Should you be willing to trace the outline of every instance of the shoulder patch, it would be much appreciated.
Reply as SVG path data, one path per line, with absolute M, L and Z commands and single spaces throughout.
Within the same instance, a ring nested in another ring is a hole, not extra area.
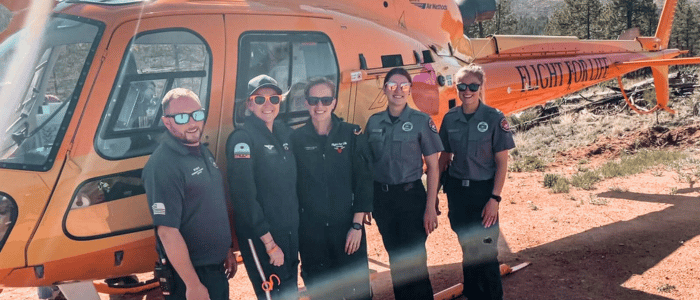
M 433 131 L 434 133 L 438 133 L 438 130 L 433 120 L 431 119 L 433 118 L 429 118 L 429 120 L 428 125 L 432 132 Z
M 355 129 L 354 129 L 353 133 L 355 134 L 353 135 L 358 135 L 358 136 L 362 134 L 363 132 L 362 128 L 357 128 Z
M 166 215 L 166 209 L 163 203 L 155 203 L 152 205 L 153 215 Z
M 248 144 L 246 143 L 239 143 L 235 145 L 234 150 L 234 158 L 237 159 L 249 159 L 250 157 L 250 148 Z
M 508 122 L 506 118 L 504 117 L 503 117 L 500 122 L 500 126 L 502 130 L 506 132 L 510 132 L 511 130 Z

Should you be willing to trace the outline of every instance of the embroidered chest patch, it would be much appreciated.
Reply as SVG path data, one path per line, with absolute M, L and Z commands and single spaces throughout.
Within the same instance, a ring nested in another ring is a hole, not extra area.
M 406 132 L 408 132 L 412 130 L 413 128 L 413 124 L 410 122 L 405 122 L 402 126 L 402 130 Z
M 347 146 L 347 142 L 341 142 L 337 143 L 331 143 L 331 145 L 338 153 L 342 153 L 343 149 Z

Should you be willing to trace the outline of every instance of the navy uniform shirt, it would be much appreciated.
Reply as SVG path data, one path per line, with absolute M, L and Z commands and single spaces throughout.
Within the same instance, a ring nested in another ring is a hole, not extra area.
M 392 123 L 388 110 L 374 114 L 369 119 L 365 129 L 367 133 L 374 164 L 374 181 L 386 184 L 398 184 L 412 182 L 420 179 L 423 173 L 423 163 L 422 156 L 429 156 L 444 149 L 434 123 L 429 115 L 406 106 L 402 113 L 398 116 L 398 120 Z
M 329 226 L 350 227 L 353 220 L 354 213 L 361 212 L 372 212 L 373 202 L 373 186 L 367 141 L 359 126 L 343 122 L 336 116 L 332 114 L 332 127 L 327 137 L 319 136 L 310 120 L 303 126 L 297 129 L 292 133 L 293 151 L 297 162 L 298 176 L 298 189 L 300 208 L 300 215 L 303 223 L 319 226 Z
M 254 115 L 246 116 L 244 125 L 237 129 L 229 136 L 226 149 L 228 164 L 228 173 L 230 193 L 235 211 L 237 232 L 247 237 L 260 237 L 270 231 L 271 235 L 297 233 L 299 221 L 298 208 L 298 200 L 296 190 L 297 175 L 295 159 L 291 149 L 290 140 L 291 128 L 278 121 L 274 121 L 272 133 L 263 121 Z
M 188 249 L 191 261 L 194 266 L 218 264 L 225 260 L 231 244 L 231 233 L 226 203 L 223 178 L 212 154 L 204 145 L 200 144 L 199 151 L 193 152 L 169 133 L 162 135 L 162 142 L 150 157 L 143 170 L 142 176 L 151 212 L 155 226 L 165 226 L 179 229 Z
M 487 180 L 494 177 L 496 171 L 495 154 L 504 150 L 513 149 L 515 145 L 509 125 L 503 114 L 498 110 L 484 104 L 480 103 L 477 109 L 469 120 L 466 119 L 461 106 L 454 107 L 447 112 L 443 120 L 440 130 L 440 135 L 446 152 L 454 154 L 452 163 L 449 170 L 449 175 L 458 179 L 481 180 Z

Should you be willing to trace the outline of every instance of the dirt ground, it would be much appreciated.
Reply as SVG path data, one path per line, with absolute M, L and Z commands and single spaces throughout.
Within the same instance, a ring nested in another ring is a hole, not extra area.
M 509 173 L 500 210 L 500 261 L 513 266 L 523 262 L 532 262 L 529 267 L 503 278 L 506 299 L 700 299 L 700 189 L 679 180 L 677 172 L 661 168 L 657 168 L 631 177 L 608 179 L 598 183 L 595 190 L 572 189 L 568 194 L 554 194 L 543 187 L 544 172 Z M 427 240 L 429 270 L 435 293 L 462 282 L 461 265 L 461 252 L 456 236 L 450 229 L 445 194 L 440 194 L 441 206 L 440 226 Z M 601 140 L 590 146 L 561 154 L 546 172 L 550 173 L 571 174 L 576 171 L 578 161 L 585 158 L 593 165 L 614 159 L 621 151 L 630 147 L 629 142 L 613 138 Z M 372 285 L 376 299 L 393 299 L 387 255 L 383 247 L 376 225 L 368 226 L 368 240 Z M 658 137 L 666 133 L 636 133 L 639 137 L 652 136 L 650 147 L 669 145 L 693 151 L 695 157 L 700 157 L 700 153 L 694 145 L 698 139 L 698 124 L 680 134 L 672 133 L 667 134 L 677 141 L 672 143 Z M 238 273 L 230 282 L 232 299 L 255 299 L 244 267 L 240 264 Z M 36 289 L 32 288 L 5 289 L 0 298 L 8 300 L 36 299 Z M 118 297 L 124 299 L 153 299 L 156 292 L 146 296 Z M 109 299 L 108 295 L 101 295 L 101 299 Z

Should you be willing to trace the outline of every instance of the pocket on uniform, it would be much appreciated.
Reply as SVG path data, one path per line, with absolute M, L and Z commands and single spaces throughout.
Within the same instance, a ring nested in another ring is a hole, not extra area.
M 484 134 L 480 134 L 472 138 L 472 137 L 468 140 L 468 144 L 469 154 L 476 159 L 480 161 L 488 161 L 493 159 L 492 148 L 492 144 L 491 140 L 490 135 Z
M 418 156 L 422 153 L 416 134 L 402 133 L 400 134 L 395 134 L 393 138 L 394 146 L 398 148 L 398 153 L 394 153 L 394 155 L 399 155 L 405 160 L 410 160 L 414 156 Z
M 369 133 L 368 142 L 375 157 L 375 158 L 379 158 L 381 155 L 385 136 L 383 130 L 378 130 L 380 131 L 373 131 Z

